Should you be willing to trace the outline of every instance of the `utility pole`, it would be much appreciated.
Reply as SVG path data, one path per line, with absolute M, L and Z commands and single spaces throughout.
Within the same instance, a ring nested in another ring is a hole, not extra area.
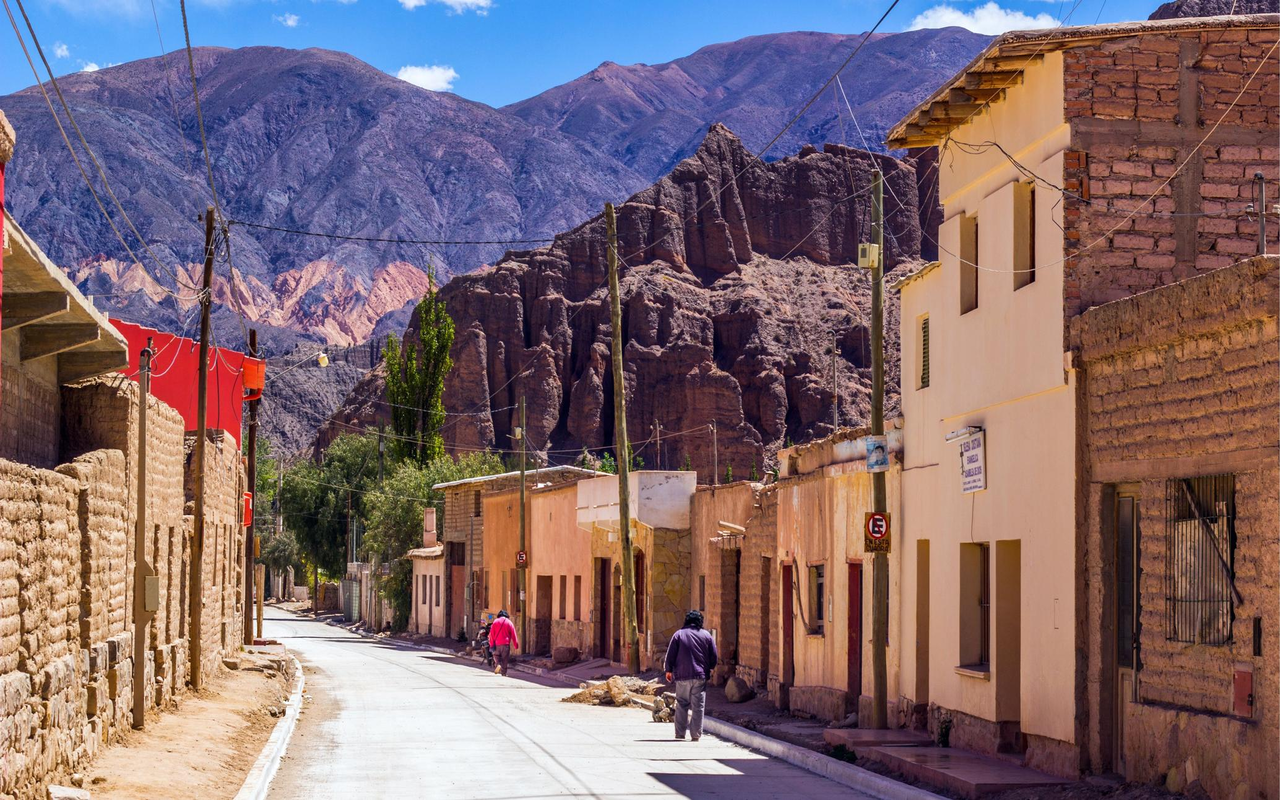
M 201 314 L 197 385 L 197 423 L 193 457 L 196 464 L 194 526 L 189 574 L 190 619 L 189 638 L 190 669 L 189 673 L 191 689 L 198 691 L 203 687 L 202 654 L 203 587 L 202 564 L 205 529 L 205 499 L 208 373 L 211 300 L 211 287 L 213 274 L 215 221 L 213 207 L 207 207 L 205 214 L 205 254 L 200 302 Z
M 657 449 L 656 465 L 657 469 L 662 470 L 661 429 L 661 424 L 659 420 L 655 419 L 654 424 L 656 439 L 656 451 Z
M 883 261 L 883 175 L 877 168 L 873 174 L 872 215 L 872 236 L 879 253 L 872 270 L 872 344 L 873 374 L 871 428 L 872 436 L 882 436 L 884 432 Z M 872 655 L 873 690 L 872 728 L 887 729 L 887 673 L 886 658 L 888 627 L 888 568 L 887 553 L 877 551 L 873 556 L 873 586 Z M 873 486 L 873 512 L 887 513 L 885 472 L 872 473 Z
M 626 427 L 625 385 L 622 361 L 623 355 L 615 212 L 612 203 L 605 203 L 605 215 L 607 240 L 607 258 L 611 306 L 612 350 L 612 367 L 614 388 L 615 446 L 618 474 L 619 510 L 623 619 L 623 635 L 627 644 L 628 670 L 632 673 L 640 672 L 640 660 L 633 546 L 631 524 L 629 486 L 630 456 Z
M 713 486 L 718 485 L 718 437 L 716 421 L 713 419 L 711 423 L 711 427 L 713 438 Z
M 1262 171 L 1257 171 L 1254 176 L 1257 187 L 1256 193 L 1258 200 L 1257 209 L 1259 222 L 1258 227 L 1258 255 L 1266 255 L 1266 225 L 1267 203 L 1265 193 L 1265 179 Z
M 832 369 L 833 391 L 834 402 L 833 403 L 833 432 L 839 430 L 839 407 L 838 366 L 837 358 L 838 348 L 838 335 L 833 330 L 832 349 Z
M 520 419 L 519 437 L 520 447 L 520 471 L 521 475 L 519 509 L 519 550 L 525 552 L 527 542 L 526 529 L 526 401 L 522 394 L 519 405 Z M 527 569 L 525 565 L 517 564 L 517 597 L 521 623 L 521 637 L 525 644 L 525 648 L 529 648 L 528 635 L 528 624 L 525 598 Z
M 245 542 L 244 591 L 244 645 L 252 645 L 254 636 L 253 624 L 254 618 L 253 600 L 255 594 L 256 582 L 255 571 L 256 545 L 257 467 L 256 462 L 259 400 L 252 400 L 249 404 L 249 414 L 247 448 L 248 474 L 247 479 L 252 498 L 254 515 L 246 528 Z M 258 354 L 256 329 L 250 329 L 249 334 L 249 355 L 255 359 Z
M 133 658 L 132 727 L 142 730 L 145 726 L 145 696 L 146 652 L 149 624 L 152 617 L 146 602 L 146 579 L 155 573 L 145 559 L 145 539 L 148 526 L 146 513 L 147 501 L 147 412 L 152 354 L 152 341 L 149 337 L 147 347 L 141 351 L 139 361 L 139 405 L 137 497 L 134 548 Z

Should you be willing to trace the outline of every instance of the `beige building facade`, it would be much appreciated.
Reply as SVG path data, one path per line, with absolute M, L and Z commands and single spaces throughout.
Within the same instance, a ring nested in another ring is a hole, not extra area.
M 1242 214 L 1255 170 L 1276 179 L 1277 64 L 1262 59 L 1276 38 L 1276 16 L 1177 20 L 1005 34 L 889 133 L 890 146 L 946 148 L 938 163 L 938 198 L 945 211 L 938 239 L 940 259 L 897 282 L 901 292 L 902 402 L 906 436 L 903 474 L 901 691 L 904 704 L 927 705 L 931 730 L 949 724 L 954 746 L 1021 754 L 1026 764 L 1068 777 L 1095 768 L 1085 753 L 1090 706 L 1084 639 L 1099 622 L 1088 602 L 1083 568 L 1087 429 L 1078 355 L 1069 344 L 1070 321 L 1090 307 L 1222 267 L 1256 246 L 1256 230 Z

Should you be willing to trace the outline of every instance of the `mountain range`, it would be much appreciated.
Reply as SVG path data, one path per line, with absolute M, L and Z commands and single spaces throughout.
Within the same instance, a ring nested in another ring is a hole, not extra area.
M 607 62 L 581 78 L 501 109 L 405 83 L 345 54 L 322 50 L 197 48 L 195 60 L 214 178 L 225 218 L 273 228 L 368 238 L 461 241 L 546 240 L 596 214 L 606 200 L 622 201 L 692 154 L 713 122 L 726 121 L 752 152 L 762 148 L 856 45 L 862 36 L 795 32 L 712 45 L 667 64 L 621 66 Z M 160 265 L 120 226 L 142 263 L 131 262 L 86 190 L 36 86 L 1 98 L 0 105 L 18 132 L 18 147 L 9 166 L 6 203 L 13 215 L 101 306 L 119 317 L 172 330 L 190 330 L 203 243 L 202 211 L 212 203 L 184 58 L 176 53 L 61 78 L 59 84 L 120 201 Z M 428 287 L 432 269 L 443 279 L 494 262 L 509 248 L 502 244 L 396 244 L 318 237 L 233 223 L 228 256 L 221 250 L 214 285 L 216 335 L 223 344 L 241 345 L 240 314 L 256 326 L 267 352 L 287 352 L 304 339 L 344 346 L 403 329 L 413 303 Z M 803 144 L 846 143 L 876 149 L 887 127 L 975 54 L 990 38 L 951 28 L 871 36 L 843 83 L 858 124 L 839 114 L 842 100 L 833 86 L 765 155 L 767 161 L 793 153 Z

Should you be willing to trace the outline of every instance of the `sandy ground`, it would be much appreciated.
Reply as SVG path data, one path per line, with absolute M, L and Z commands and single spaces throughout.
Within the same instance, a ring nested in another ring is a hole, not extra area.
M 149 717 L 145 731 L 129 731 L 121 742 L 104 750 L 84 773 L 84 785 L 96 800 L 134 800 L 138 798 L 233 798 L 277 722 L 267 710 L 273 706 L 282 710 L 289 693 L 284 676 L 269 677 L 263 671 L 222 671 L 201 694 L 184 696 L 178 710 Z

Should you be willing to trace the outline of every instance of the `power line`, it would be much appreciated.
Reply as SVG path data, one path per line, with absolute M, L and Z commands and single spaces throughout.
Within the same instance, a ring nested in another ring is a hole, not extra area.
M 134 234 L 161 270 L 168 273 L 177 287 L 183 283 L 176 274 L 162 263 L 136 228 L 112 190 L 104 170 L 86 141 L 53 75 L 21 0 L 17 0 L 19 8 L 60 102 L 82 145 L 92 161 L 113 203 Z M 39 75 L 7 1 L 3 0 L 6 11 L 24 54 L 63 140 L 95 202 L 119 241 L 134 263 L 143 263 L 125 241 L 115 222 L 111 217 L 93 185 L 66 132 Z M 178 300 L 187 301 L 194 299 L 181 297 L 157 280 L 157 285 L 164 291 Z M 188 283 L 186 288 L 196 289 Z
M 496 240 L 439 240 L 357 236 L 288 228 L 236 219 L 228 219 L 227 225 L 237 225 L 275 232 L 337 240 L 394 244 L 417 245 L 502 245 L 554 242 L 556 238 L 531 238 Z

